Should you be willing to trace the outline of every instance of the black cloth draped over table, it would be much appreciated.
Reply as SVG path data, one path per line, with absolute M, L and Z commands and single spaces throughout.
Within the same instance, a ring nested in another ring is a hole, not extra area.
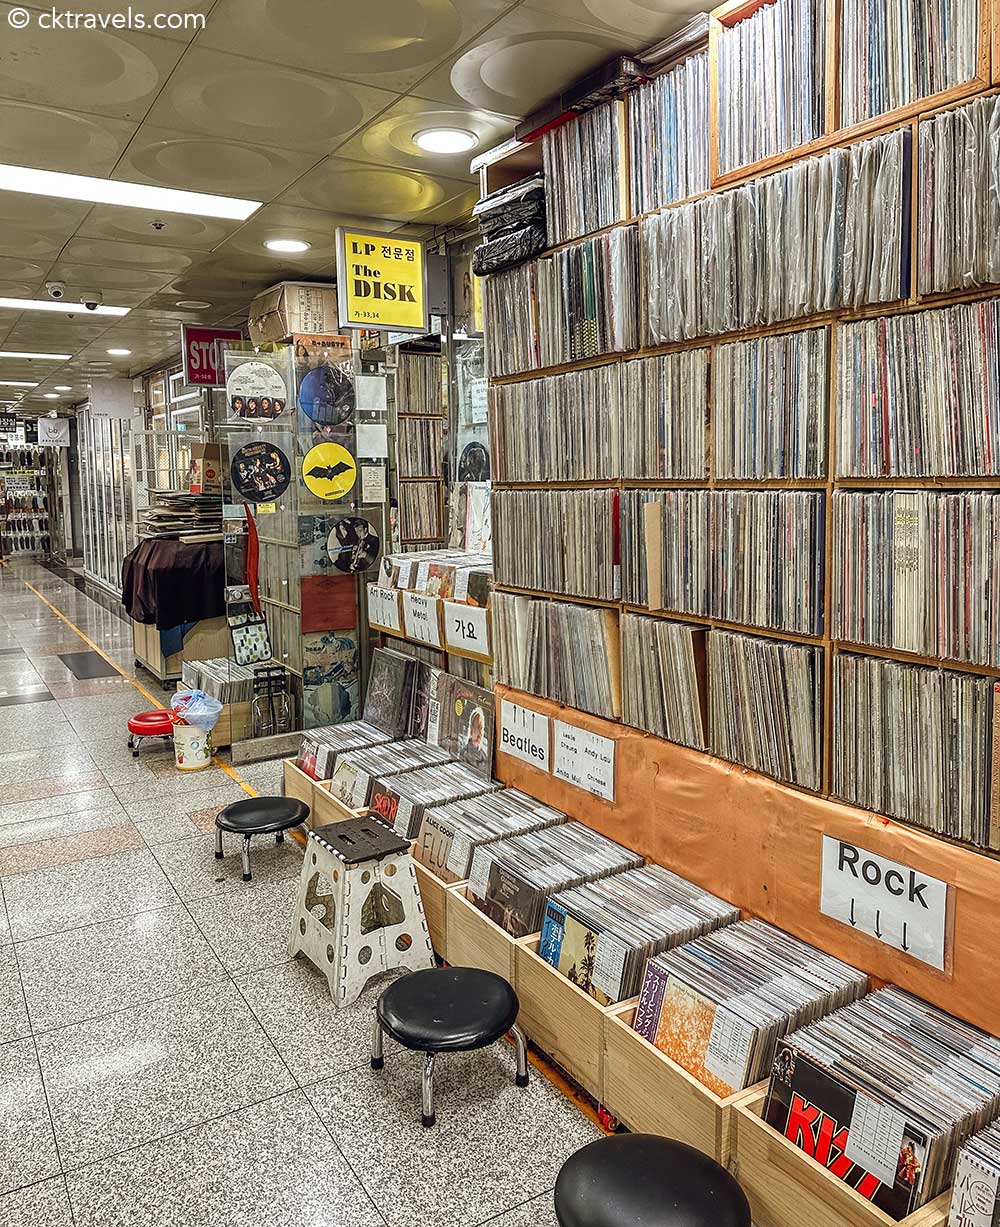
M 223 541 L 188 543 L 176 540 L 150 539 L 140 542 L 124 560 L 122 570 L 122 604 L 132 620 L 164 630 L 225 615 L 225 557 Z

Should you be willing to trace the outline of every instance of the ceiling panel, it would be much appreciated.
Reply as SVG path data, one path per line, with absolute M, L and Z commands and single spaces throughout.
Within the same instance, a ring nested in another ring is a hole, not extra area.
M 495 24 L 476 43 L 420 83 L 415 91 L 422 97 L 454 105 L 470 106 L 504 115 L 525 116 L 578 77 L 624 49 L 622 36 L 521 6 Z
M 0 29 L 4 30 L 5 48 L 0 60 L 0 97 L 130 120 L 140 120 L 183 53 L 183 43 L 129 31 L 110 32 L 81 30 L 40 30 L 35 23 L 12 34 L 7 20 L 13 6 L 2 4 L 0 8 Z
M 695 0 L 531 0 L 524 7 L 603 30 L 618 40 L 622 50 L 639 50 L 661 40 L 678 28 L 694 13 L 706 10 L 705 6 Z
M 115 170 L 113 178 L 259 200 L 271 199 L 317 162 L 323 153 L 260 146 L 221 137 L 195 136 L 144 124 Z
M 200 42 L 190 50 L 149 113 L 149 123 L 181 132 L 196 133 L 312 153 L 315 161 L 330 151 L 358 127 L 393 102 L 395 95 L 352 82 L 333 81 L 315 74 L 200 48 Z
M 213 7 L 214 0 L 170 0 L 169 13 L 161 0 L 80 0 L 73 0 L 72 12 L 107 16 L 131 14 L 134 25 L 141 18 L 146 24 L 147 31 L 157 36 L 187 43 L 199 33 L 199 28 L 192 20 L 184 21 L 185 16 L 199 14 L 206 17 Z M 26 9 L 51 10 L 51 4 L 42 3 L 38 0 L 28 0 L 20 5 Z M 171 29 L 167 21 L 173 21 L 177 28 Z
M 312 0 L 220 0 L 197 44 L 336 77 L 360 81 L 401 94 L 512 6 L 511 0 L 369 0 L 361 6 L 348 0 L 327 0 L 321 5 Z
M 135 123 L 105 117 L 75 114 L 71 111 L 8 100 L 0 100 L 0 162 L 71 173 L 105 175 L 110 172 L 137 127 Z
M 329 209 L 363 216 L 371 215 L 402 220 L 420 219 L 425 214 L 467 187 L 467 183 L 408 170 L 384 167 L 374 168 L 368 165 L 331 156 L 282 196 L 282 202 Z
M 243 224 L 238 221 L 188 216 L 172 213 L 157 213 L 142 209 L 101 205 L 92 207 L 77 232 L 78 237 L 139 242 L 178 248 L 208 251 L 222 242 Z M 0 199 L 0 216 L 2 216 L 2 199 Z M 0 244 L 4 238 L 0 231 Z
M 108 266 L 108 277 L 112 268 L 132 268 L 144 272 L 160 272 L 176 275 L 187 270 L 198 257 L 195 253 L 189 254 L 182 250 L 163 246 L 79 237 L 71 240 L 64 249 L 61 259 L 70 264 Z M 151 289 L 159 288 L 162 281 Z
M 460 179 L 470 179 L 469 164 L 476 152 L 489 149 L 508 137 L 513 129 L 513 121 L 482 111 L 448 107 L 411 96 L 402 99 L 337 149 L 337 156 L 382 165 L 397 166 Z M 478 145 L 472 151 L 451 155 L 432 154 L 421 149 L 413 142 L 417 133 L 434 128 L 464 129 L 478 137 Z
M 37 284 L 44 280 L 49 264 L 45 262 L 39 263 L 22 259 L 16 256 L 0 256 L 0 280 L 33 284 Z

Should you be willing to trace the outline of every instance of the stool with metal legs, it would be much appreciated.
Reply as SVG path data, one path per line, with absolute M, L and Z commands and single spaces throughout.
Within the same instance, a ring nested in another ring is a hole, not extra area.
M 516 1086 L 528 1086 L 527 1046 L 521 1030 L 515 1025 L 520 1003 L 512 986 L 500 976 L 477 968 L 451 967 L 419 971 L 395 981 L 383 992 L 376 1006 L 372 1035 L 371 1065 L 376 1071 L 384 1067 L 383 1037 L 385 1033 L 405 1047 L 425 1053 L 422 1080 L 422 1123 L 426 1128 L 435 1125 L 434 1084 L 435 1059 L 438 1055 L 484 1048 L 510 1033 L 516 1044 Z
M 224 859 L 223 831 L 242 836 L 242 869 L 244 881 L 251 882 L 250 850 L 251 840 L 255 835 L 274 834 L 278 844 L 283 843 L 286 831 L 306 822 L 310 815 L 310 807 L 293 798 L 260 796 L 236 802 L 222 809 L 216 817 L 216 859 Z

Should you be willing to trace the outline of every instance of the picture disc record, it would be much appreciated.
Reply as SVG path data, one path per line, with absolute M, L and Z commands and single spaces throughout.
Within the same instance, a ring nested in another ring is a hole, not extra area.
M 301 381 L 298 394 L 298 406 L 312 421 L 321 426 L 338 425 L 349 419 L 355 408 L 355 387 L 352 377 L 337 367 L 324 364 L 309 370 Z
M 356 460 L 346 448 L 337 443 L 325 442 L 311 448 L 302 462 L 302 476 L 307 489 L 317 497 L 326 501 L 332 501 L 343 497 L 354 487 L 357 476 Z
M 481 443 L 475 441 L 469 443 L 464 449 L 460 458 L 458 468 L 458 481 L 479 482 L 489 480 L 490 474 L 490 459 L 488 449 Z
M 334 567 L 341 572 L 352 574 L 366 571 L 374 566 L 379 554 L 381 544 L 379 535 L 371 523 L 363 517 L 349 516 L 338 521 L 330 532 L 327 543 L 327 550 Z
M 230 415 L 239 418 L 273 418 L 284 412 L 287 402 L 287 388 L 281 374 L 266 363 L 255 361 L 248 361 L 235 368 L 227 378 L 226 392 Z
M 268 502 L 280 498 L 288 488 L 291 478 L 291 467 L 288 457 L 277 447 L 267 441 L 256 441 L 244 446 L 233 456 L 231 464 L 231 478 L 234 489 L 250 503 Z

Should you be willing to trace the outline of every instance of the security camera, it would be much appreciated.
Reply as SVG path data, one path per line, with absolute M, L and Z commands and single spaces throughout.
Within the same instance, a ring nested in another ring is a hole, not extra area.
M 103 300 L 103 296 L 101 292 L 97 291 L 89 291 L 80 293 L 80 300 L 88 311 L 92 312 L 97 310 L 98 306 L 102 304 Z
M 64 282 L 58 281 L 50 281 L 46 283 L 45 288 L 50 298 L 57 300 L 61 300 L 65 299 L 66 293 L 66 286 Z

